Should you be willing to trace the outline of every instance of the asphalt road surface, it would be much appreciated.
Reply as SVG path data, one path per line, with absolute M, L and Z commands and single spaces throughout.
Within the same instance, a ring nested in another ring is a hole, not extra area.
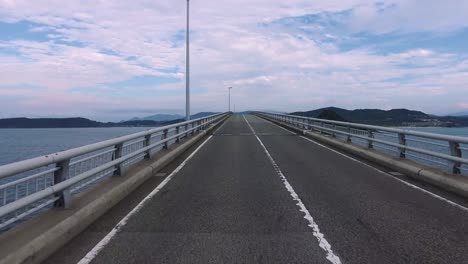
M 102 263 L 468 263 L 468 209 L 422 191 L 374 168 L 347 157 L 262 119 L 249 115 L 234 115 L 203 144 L 164 182 L 164 186 L 145 202 L 138 212 L 128 217 L 116 232 L 109 234 L 110 228 L 93 233 L 92 244 L 84 246 L 86 239 L 79 238 L 46 262 L 59 263 Z M 116 222 L 126 215 L 127 211 L 120 214 Z

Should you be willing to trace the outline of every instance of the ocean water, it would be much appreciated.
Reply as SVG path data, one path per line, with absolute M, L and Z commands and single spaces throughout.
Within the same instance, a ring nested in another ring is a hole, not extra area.
M 448 142 L 444 140 L 439 140 L 413 136 L 407 136 L 406 139 L 408 146 L 426 150 L 438 153 L 450 155 L 450 151 Z M 408 150 L 406 152 L 406 157 L 411 160 L 415 161 L 419 163 L 436 167 L 450 173 L 452 172 L 453 163 L 442 158 L 438 158 L 433 156 L 420 153 Z M 458 128 L 428 127 L 397 127 L 400 129 L 448 135 L 464 137 L 468 137 L 468 127 Z M 374 143 L 374 149 L 395 156 L 399 156 L 399 152 L 398 148 L 379 143 Z M 378 139 L 387 141 L 398 144 L 398 139 L 395 134 L 378 133 L 374 136 Z M 461 144 L 460 146 L 463 158 L 468 158 L 468 144 Z M 356 144 L 363 146 L 367 146 L 367 140 L 356 138 L 352 140 Z M 460 167 L 462 175 L 468 176 L 468 165 L 465 164 Z
M 147 127 L 115 127 L 113 128 L 69 128 L 25 129 L 0 129 L 0 166 L 14 162 L 49 154 L 102 141 L 142 131 L 152 129 Z
M 403 129 L 425 132 L 433 133 L 450 135 L 468 137 L 468 127 L 455 128 L 435 127 L 404 127 Z
M 415 130 L 423 132 L 426 132 L 440 134 L 444 134 L 448 135 L 466 137 L 468 138 L 468 127 L 458 128 L 454 128 L 432 127 L 428 127 L 426 128 L 404 128 L 406 129 Z M 466 159 L 467 157 L 468 159 L 468 144 L 461 144 L 460 147 L 461 147 L 462 157 Z M 468 176 L 468 165 L 464 163 L 461 167 L 461 173 L 464 175 Z M 430 149 L 437 152 L 443 151 L 444 148 L 440 149 L 434 148 L 435 149 Z M 449 154 L 448 148 L 445 148 L 447 152 L 445 154 Z M 448 144 L 445 142 L 440 142 L 440 141 L 437 143 Z M 427 140 L 427 139 L 424 141 L 437 141 L 435 140 Z M 443 168 L 446 166 L 437 166 Z
M 119 128 L 64 128 L 42 129 L 0 129 L 0 165 L 6 164 L 40 156 L 89 144 L 150 129 L 151 128 L 133 127 L 121 127 Z M 451 135 L 468 137 L 468 127 L 460 128 L 426 127 L 422 128 L 402 128 L 404 129 Z

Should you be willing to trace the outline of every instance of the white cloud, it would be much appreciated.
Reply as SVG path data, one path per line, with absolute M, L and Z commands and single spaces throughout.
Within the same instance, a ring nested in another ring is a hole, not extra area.
M 391 0 L 389 1 L 383 1 L 379 4 L 372 3 L 366 5 L 362 5 L 353 10 L 353 16 L 351 22 L 351 27 L 358 31 L 364 31 L 378 33 L 385 33 L 397 31 L 403 32 L 440 31 L 447 31 L 456 30 L 468 26 L 468 2 L 464 0 L 450 0 L 446 1 L 432 0 L 427 0 L 423 2 L 416 0 L 407 0 L 403 1 L 397 0 Z
M 307 0 L 278 1 L 256 0 L 192 1 L 192 79 L 194 111 L 221 110 L 226 108 L 226 86 L 234 86 L 233 97 L 238 110 L 256 109 L 274 109 L 288 111 L 334 105 L 351 108 L 368 107 L 408 107 L 433 112 L 448 112 L 458 107 L 456 96 L 468 90 L 465 73 L 468 63 L 465 57 L 455 53 L 442 53 L 425 48 L 419 48 L 385 54 L 377 54 L 365 46 L 342 52 L 333 42 L 324 42 L 323 39 L 341 39 L 345 37 L 325 30 L 319 38 L 311 38 L 299 30 L 290 30 L 283 28 L 266 28 L 258 25 L 287 17 L 327 12 L 331 14 L 351 10 L 348 33 L 357 32 L 384 33 L 390 32 L 449 31 L 468 26 L 466 1 L 453 1 L 449 4 L 432 0 L 423 5 L 417 1 L 388 1 L 383 5 L 370 0 L 323 1 L 311 3 Z M 0 48 L 14 49 L 22 56 L 0 55 L 0 87 L 28 84 L 46 87 L 46 91 L 17 91 L 17 96 L 28 95 L 34 98 L 23 100 L 20 106 L 30 112 L 53 113 L 62 108 L 65 113 L 76 114 L 85 106 L 88 116 L 108 118 L 112 109 L 178 109 L 184 106 L 184 53 L 185 1 L 60 1 L 56 0 L 32 1 L 0 1 L 0 20 L 9 22 L 28 21 L 40 24 L 34 31 L 50 32 L 51 41 L 13 40 L 0 40 Z M 123 100 L 110 96 L 96 96 L 91 90 L 106 88 L 100 84 L 122 81 L 141 75 L 173 76 L 180 79 L 178 83 L 157 85 L 144 88 L 136 88 Z M 154 97 L 138 96 L 149 89 L 154 89 Z M 10 90 L 0 88 L 0 95 L 12 94 Z M 168 95 L 163 93 L 178 90 L 179 94 Z M 80 92 L 73 91 L 76 87 L 85 89 Z M 435 104 L 442 99 L 445 104 Z M 315 26 L 304 24 L 304 28 Z

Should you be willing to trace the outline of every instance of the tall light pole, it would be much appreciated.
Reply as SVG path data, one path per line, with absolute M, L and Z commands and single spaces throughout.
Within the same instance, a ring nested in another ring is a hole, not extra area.
M 230 96 L 230 92 L 232 88 L 233 87 L 228 87 L 228 101 L 229 103 L 228 104 L 229 112 L 231 112 L 231 108 L 230 103 L 231 103 Z
M 189 0 L 187 0 L 187 19 L 186 40 L 186 120 L 190 120 L 190 70 L 189 66 L 190 60 L 189 51 L 190 53 L 189 44 L 189 29 L 190 31 L 189 24 Z

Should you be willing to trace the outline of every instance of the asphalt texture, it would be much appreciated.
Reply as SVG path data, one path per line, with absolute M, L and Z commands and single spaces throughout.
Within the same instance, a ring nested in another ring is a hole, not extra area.
M 327 258 L 327 252 L 321 247 L 312 229 L 284 184 L 256 137 L 260 139 L 310 214 L 334 252 L 343 263 L 468 263 L 468 212 L 402 183 L 391 176 L 343 156 L 255 116 L 245 116 L 251 128 L 242 115 L 233 115 L 173 178 L 168 184 L 143 207 L 139 213 L 131 217 L 129 221 L 90 263 L 332 263 Z M 59 258 L 60 254 L 54 258 L 61 263 L 70 263 L 80 258 Z M 81 247 L 81 255 L 87 254 L 83 248 L 93 248 L 93 244 Z M 105 235 L 104 229 L 93 234 L 97 237 Z M 67 248 L 68 253 L 74 251 L 73 244 Z

